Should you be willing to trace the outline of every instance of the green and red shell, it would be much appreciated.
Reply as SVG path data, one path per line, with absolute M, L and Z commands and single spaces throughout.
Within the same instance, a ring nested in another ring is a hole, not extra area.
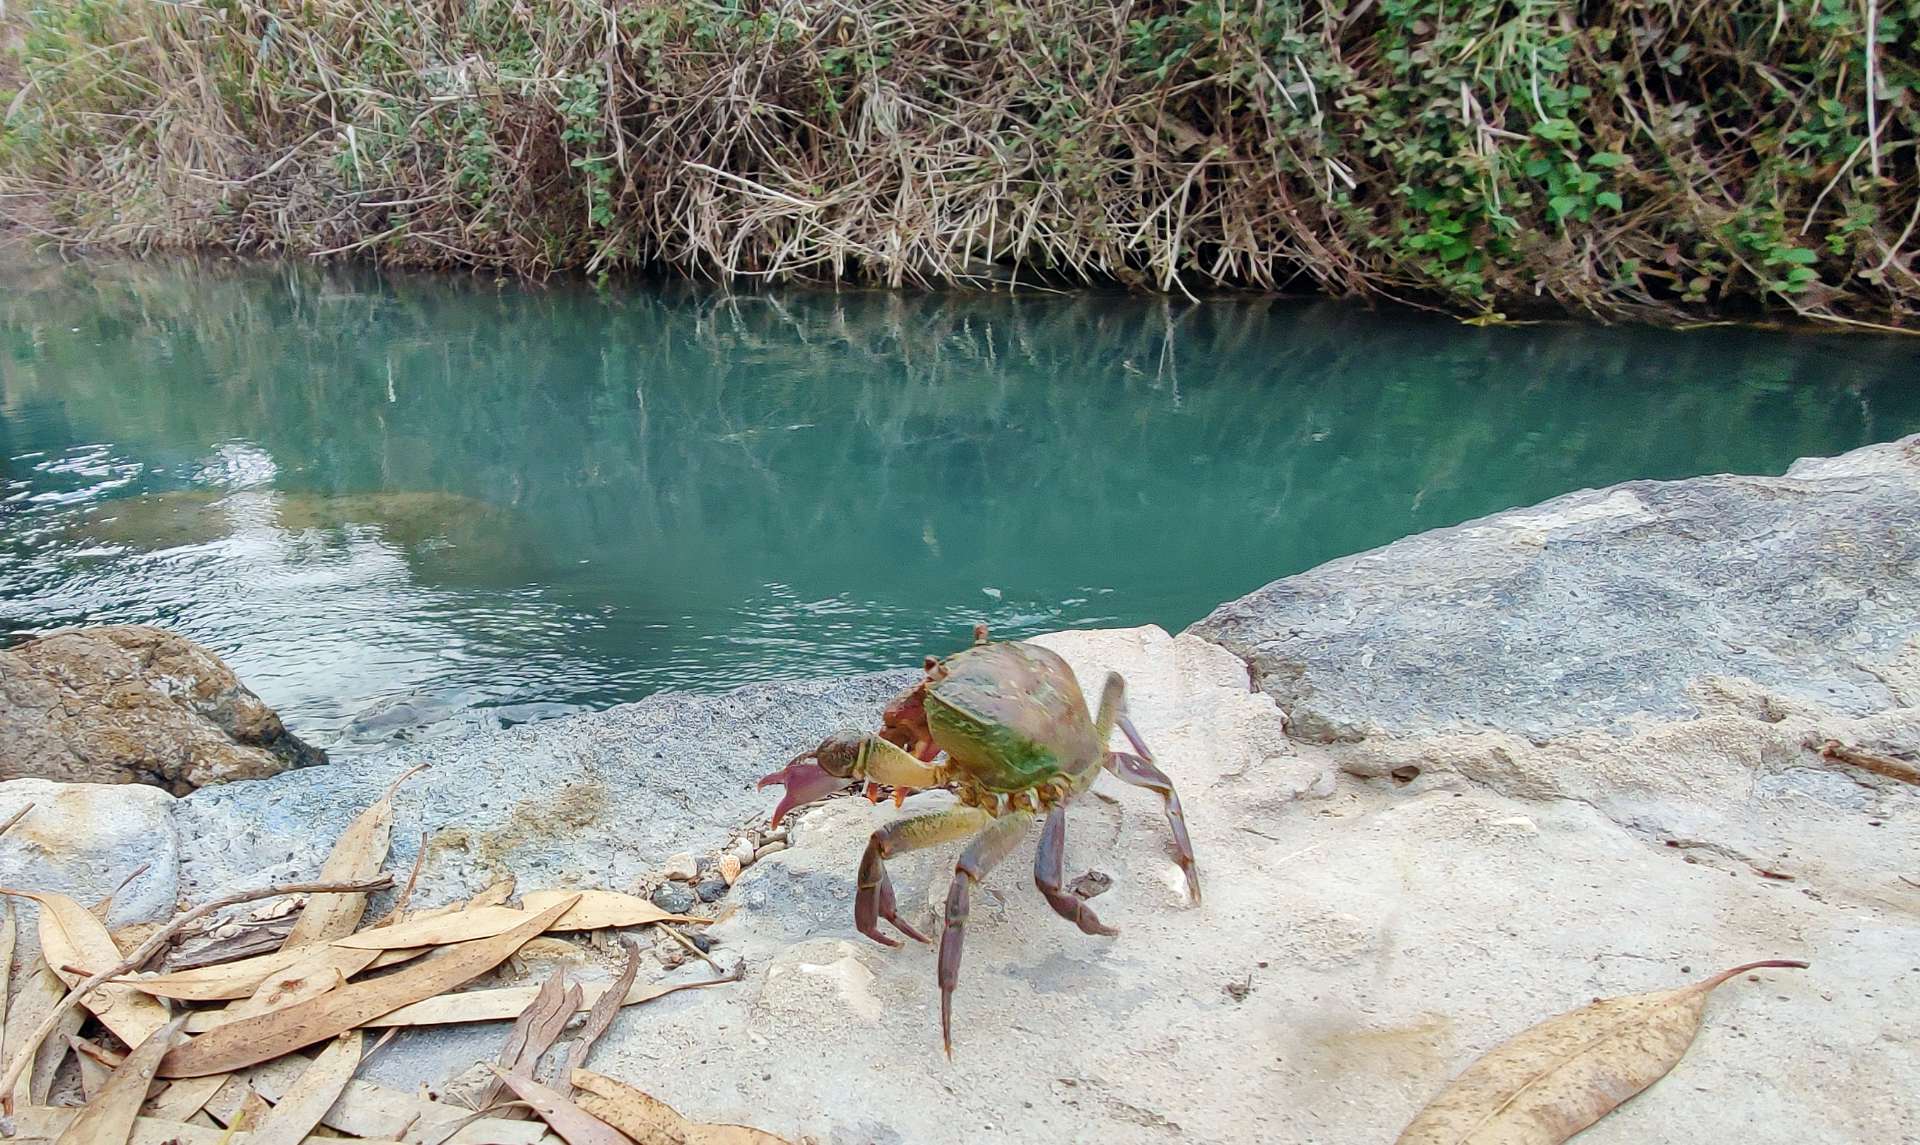
M 982 644 L 946 658 L 930 676 L 924 698 L 927 725 L 936 743 L 947 752 L 953 764 L 990 791 L 1011 792 L 1037 787 L 1059 776 L 1080 776 L 1099 766 L 1105 750 L 1072 670 L 1058 654 L 1037 645 L 1021 642 Z

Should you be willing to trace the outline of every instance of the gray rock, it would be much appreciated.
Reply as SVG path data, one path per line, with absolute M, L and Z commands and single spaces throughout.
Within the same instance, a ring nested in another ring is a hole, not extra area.
M 41 779 L 19 779 L 0 783 L 0 822 L 30 802 L 33 808 L 0 838 L 0 886 L 61 893 L 89 906 L 114 892 L 113 906 L 106 919 L 110 928 L 170 918 L 178 895 L 179 842 L 174 819 L 175 798 L 158 788 L 132 785 L 58 783 Z M 22 953 L 38 951 L 34 923 L 38 908 L 30 900 L 16 899 L 13 904 L 24 914 L 18 937 Z M 146 871 L 121 885 L 144 866 Z
M 179 794 L 200 786 L 273 775 L 291 768 L 325 764 L 326 756 L 289 733 L 276 714 L 246 687 L 214 653 L 175 633 L 143 626 L 108 626 L 60 631 L 0 652 L 0 779 L 32 777 L 79 783 L 148 783 Z
M 656 888 L 650 896 L 652 902 L 663 910 L 679 914 L 683 914 L 692 909 L 698 900 L 696 894 L 682 882 L 667 882 Z
M 1769 746 L 1815 726 L 1811 711 L 1772 723 L 1745 713 L 1752 696 L 1700 697 L 1708 722 L 1624 741 L 1587 782 L 1633 797 L 1636 817 L 1622 819 L 1580 798 L 1511 796 L 1434 761 L 1409 784 L 1339 775 L 1353 748 L 1287 744 L 1272 700 L 1250 689 L 1243 665 L 1215 645 L 1149 630 L 1046 636 L 1088 683 L 1109 667 L 1127 675 L 1135 720 L 1180 791 L 1201 865 L 1205 905 L 1186 903 L 1158 800 L 1105 778 L 1069 812 L 1068 876 L 1095 865 L 1112 883 L 1091 905 L 1119 936 L 1088 937 L 1049 911 L 1032 888 L 1033 840 L 1023 842 L 974 894 L 955 1006 L 954 1059 L 941 1053 L 935 954 L 916 944 L 886 950 L 853 930 L 856 871 L 871 830 L 903 814 L 858 798 L 834 799 L 797 817 L 790 848 L 757 862 L 734 886 L 735 913 L 710 930 L 749 970 L 741 984 L 677 995 L 621 1015 L 592 1068 L 632 1080 L 690 1115 L 829 1143 L 1010 1141 L 1387 1141 L 1472 1058 L 1532 1023 L 1600 996 L 1668 987 L 1758 956 L 1811 957 L 1812 972 L 1765 972 L 1716 994 L 1698 1040 L 1674 1075 L 1582 1135 L 1598 1145 L 1689 1139 L 1780 1143 L 1913 1139 L 1920 1128 L 1902 1058 L 1883 1049 L 1920 1039 L 1920 987 L 1909 972 L 1919 932 L 1885 857 L 1920 848 L 1920 802 L 1891 782 L 1860 805 L 1809 803 L 1798 788 L 1755 789 L 1754 777 L 1803 771 L 1811 764 Z M 899 855 L 888 864 L 904 918 L 936 936 L 958 844 Z M 1920 728 L 1920 712 L 1902 709 L 1857 721 L 1825 712 L 1820 726 L 1854 742 L 1890 743 Z M 1509 766 L 1536 785 L 1567 759 L 1514 755 Z M 911 799 L 905 814 L 939 809 L 949 797 L 930 792 Z M 711 971 L 691 961 L 667 980 L 699 980 Z
M 701 882 L 695 887 L 695 892 L 701 902 L 710 903 L 717 901 L 726 894 L 729 885 L 721 878 L 711 878 Z
M 343 828 L 401 773 L 421 762 L 431 766 L 396 793 L 392 862 L 404 873 L 426 837 L 427 854 L 413 902 L 426 907 L 478 892 L 499 875 L 514 872 L 522 889 L 561 887 L 624 888 L 678 851 L 708 851 L 730 837 L 737 825 L 766 817 L 773 800 L 752 787 L 757 778 L 837 727 L 871 725 L 887 699 L 917 676 L 910 671 L 833 680 L 754 685 L 721 695 L 666 694 L 594 714 L 532 723 L 449 741 L 434 740 L 253 783 L 202 789 L 180 801 L 180 832 L 193 840 L 181 869 L 182 886 L 195 898 L 265 881 L 312 876 Z
M 1568 496 L 1413 537 L 1279 581 L 1218 609 L 1189 629 L 1247 659 L 1261 687 L 1290 714 L 1293 734 L 1322 743 L 1430 730 L 1501 730 L 1539 741 L 1583 728 L 1624 732 L 1637 718 L 1684 719 L 1699 714 L 1687 685 L 1706 676 L 1741 676 L 1788 697 L 1857 716 L 1920 697 L 1920 435 L 1828 459 L 1802 461 L 1781 478 L 1723 476 L 1671 482 L 1642 481 Z

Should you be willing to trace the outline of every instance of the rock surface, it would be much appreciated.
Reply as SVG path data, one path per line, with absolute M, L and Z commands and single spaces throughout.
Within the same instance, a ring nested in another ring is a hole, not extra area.
M 656 874 L 676 853 L 724 845 L 731 828 L 763 815 L 767 799 L 753 789 L 754 780 L 836 728 L 869 726 L 886 700 L 917 676 L 912 671 L 830 680 L 748 686 L 722 696 L 664 694 L 602 712 L 531 723 L 454 740 L 436 740 L 280 776 L 268 782 L 204 789 L 179 802 L 180 834 L 191 841 L 182 866 L 182 887 L 195 898 L 245 885 L 311 876 L 345 825 L 402 773 L 422 763 L 429 768 L 396 793 L 392 860 L 403 872 L 414 860 L 424 836 L 427 852 L 415 901 L 427 906 L 476 893 L 501 876 L 512 872 L 523 889 L 566 886 L 625 889 L 642 875 Z
M 288 733 L 276 714 L 236 678 L 218 657 L 178 634 L 143 626 L 106 626 L 55 633 L 0 652 L 0 780 L 30 777 L 85 783 L 149 783 L 179 794 L 206 785 L 271 776 L 292 768 L 326 763 L 325 755 Z
M 1920 702 L 1920 435 L 1831 458 L 1801 461 L 1780 478 L 1724 476 L 1672 482 L 1642 481 L 1586 492 L 1413 537 L 1282 580 L 1220 608 L 1190 629 L 1248 659 L 1263 689 L 1291 713 L 1295 735 L 1323 742 L 1433 729 L 1494 730 L 1540 741 L 1590 728 L 1622 732 L 1640 718 L 1690 718 L 1701 711 L 1687 685 L 1704 676 L 1743 676 L 1790 699 L 1856 715 Z
M 1910 881 L 1920 826 L 1913 789 L 1835 771 L 1805 754 L 1726 756 L 1742 730 L 1759 744 L 1782 732 L 1761 718 L 1621 749 L 1608 776 L 1639 814 L 1627 822 L 1573 794 L 1510 795 L 1437 764 L 1408 783 L 1351 775 L 1348 750 L 1285 743 L 1280 714 L 1228 653 L 1197 638 L 1144 630 L 1046 637 L 1090 684 L 1108 667 L 1128 675 L 1138 724 L 1180 789 L 1202 866 L 1205 905 L 1186 904 L 1157 800 L 1104 779 L 1071 816 L 1069 874 L 1091 865 L 1114 882 L 1093 904 L 1118 938 L 1086 937 L 1047 910 L 1031 886 L 1032 842 L 1016 851 L 976 895 L 955 1009 L 955 1058 L 941 1055 L 933 953 L 921 947 L 887 951 L 852 930 L 854 875 L 869 832 L 896 812 L 841 799 L 801 816 L 791 848 L 754 864 L 731 891 L 740 908 L 711 934 L 750 970 L 741 986 L 682 995 L 624 1014 L 594 1062 L 696 1115 L 831 1141 L 1386 1141 L 1472 1057 L 1537 1020 L 1603 995 L 1664 987 L 1758 956 L 1809 957 L 1814 969 L 1734 983 L 1712 1001 L 1700 1040 L 1670 1080 L 1583 1136 L 1597 1143 L 1658 1140 L 1843 1141 L 1912 1139 L 1920 1114 L 1905 1096 L 1920 1039 L 1920 988 L 1911 969 L 1920 933 L 1920 888 Z M 945 894 L 954 847 L 893 860 L 893 876 L 908 919 L 931 931 Z M 1868 722 L 1889 737 L 1920 735 L 1920 713 L 1903 711 Z M 1810 712 L 1788 720 L 1862 739 L 1869 726 Z M 946 797 L 929 793 L 907 809 L 937 807 Z
M 33 890 L 57 890 L 90 907 L 112 893 L 114 902 L 105 920 L 111 929 L 170 918 L 178 895 L 179 846 L 173 816 L 176 799 L 165 792 L 145 785 L 61 783 L 30 778 L 0 783 L 0 822 L 30 803 L 32 808 L 0 838 L 0 886 Z M 15 899 L 23 921 L 17 934 L 22 961 L 39 949 L 35 934 L 38 907 L 29 900 Z
M 1288 744 L 1281 713 L 1230 653 L 1195 637 L 1147 629 L 1047 636 L 1089 685 L 1110 667 L 1128 676 L 1136 722 L 1179 787 L 1202 866 L 1205 905 L 1187 903 L 1157 799 L 1104 778 L 1070 816 L 1069 876 L 1090 866 L 1112 880 L 1092 904 L 1119 937 L 1086 937 L 1049 911 L 1032 888 L 1030 839 L 976 893 L 955 1009 L 955 1058 L 941 1055 L 933 952 L 918 946 L 889 951 L 856 934 L 851 919 L 856 870 L 870 831 L 900 813 L 855 797 L 832 800 L 799 816 L 790 846 L 748 867 L 726 897 L 733 913 L 708 931 L 723 964 L 745 960 L 746 980 L 625 1010 L 592 1058 L 593 1068 L 633 1081 L 693 1116 L 834 1143 L 1005 1141 L 1386 1141 L 1470 1059 L 1536 1021 L 1599 996 L 1667 987 L 1757 957 L 1807 957 L 1814 968 L 1734 981 L 1711 1000 L 1701 1036 L 1673 1076 L 1584 1135 L 1599 1144 L 1688 1139 L 1832 1143 L 1913 1138 L 1920 1115 L 1906 1096 L 1919 1042 L 1920 804 L 1911 788 L 1837 767 L 1794 745 L 1811 734 L 1898 751 L 1920 746 L 1920 712 L 1901 708 L 1858 719 L 1735 688 L 1699 695 L 1703 717 L 1636 740 L 1590 733 L 1611 752 L 1588 761 L 1576 746 L 1471 751 L 1478 741 Z M 412 1034 L 393 1043 L 369 1072 L 396 1087 L 436 1081 L 497 1050 L 500 1026 Z M 935 930 L 957 846 L 896 857 L 890 865 L 906 918 Z M 712 971 L 690 960 L 661 980 L 704 980 Z M 947 795 L 927 792 L 908 802 L 907 813 L 945 806 Z
M 712 907 L 711 955 L 745 979 L 624 1010 L 589 1062 L 695 1116 L 830 1143 L 1387 1141 L 1473 1057 L 1539 1020 L 1601 996 L 1669 987 L 1757 957 L 1806 958 L 1812 969 L 1742 976 L 1713 995 L 1699 1039 L 1670 1076 L 1581 1136 L 1582 1145 L 1677 1140 L 1818 1143 L 1920 1140 L 1911 1082 L 1920 1058 L 1920 790 L 1820 755 L 1826 740 L 1897 758 L 1920 758 L 1920 668 L 1910 515 L 1888 490 L 1913 478 L 1915 441 L 1797 466 L 1789 478 L 1634 484 L 1418 539 L 1345 563 L 1362 588 L 1345 596 L 1331 573 L 1294 578 L 1225 610 L 1262 677 L 1220 643 L 1150 628 L 1044 636 L 1090 687 L 1110 668 L 1126 675 L 1134 719 L 1180 791 L 1200 862 L 1205 904 L 1188 903 L 1158 799 L 1105 777 L 1070 812 L 1067 864 L 1118 937 L 1087 937 L 1048 910 L 1032 886 L 1030 838 L 975 892 L 955 1010 L 955 1057 L 941 1054 L 934 953 L 877 946 L 852 928 L 856 870 L 871 830 L 895 817 L 946 805 L 944 792 L 915 795 L 904 812 L 847 796 L 801 812 L 786 839 L 742 836 L 776 801 L 751 782 L 833 728 L 866 725 L 915 672 L 677 696 L 191 793 L 152 812 L 179 840 L 178 887 L 189 898 L 314 870 L 344 824 L 408 766 L 433 764 L 398 793 L 393 865 L 404 870 L 427 838 L 416 906 L 467 896 L 508 872 L 524 890 L 567 886 L 696 890 L 661 877 L 678 854 L 755 856 Z M 403 1033 L 361 1072 L 395 1087 L 438 1086 L 500 1051 L 505 1023 Z M 934 932 L 959 845 L 898 856 L 889 864 L 905 917 Z M 706 980 L 712 968 L 670 947 L 641 970 L 656 983 Z M 508 976 L 538 976 L 552 956 L 603 974 L 605 956 L 549 941 Z M 0 841 L 0 871 L 35 886 L 85 873 L 12 863 L 19 828 Z M 1601 595 L 1625 603 L 1616 643 L 1581 626 L 1605 621 Z M 1726 552 L 1799 562 L 1800 575 L 1741 567 Z M 1246 637 L 1294 607 L 1303 636 Z M 1351 614 L 1371 637 L 1350 657 L 1334 618 Z M 1276 646 L 1308 648 L 1288 692 Z M 1637 527 L 1612 516 L 1624 495 L 1646 511 Z M 1662 627 L 1632 610 L 1657 598 L 1671 619 Z M 17 801 L 24 782 L 0 786 L 0 814 Z M 1867 578 L 1836 555 L 1849 552 L 1880 569 Z M 1404 561 L 1427 562 L 1425 590 Z

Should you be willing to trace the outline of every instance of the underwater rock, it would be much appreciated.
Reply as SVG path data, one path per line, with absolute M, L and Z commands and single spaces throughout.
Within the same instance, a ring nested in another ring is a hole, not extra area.
M 425 553 L 456 547 L 474 558 L 507 559 L 514 555 L 506 538 L 515 532 L 502 524 L 510 511 L 464 495 L 434 491 L 399 491 L 335 494 L 295 490 L 247 489 L 184 489 L 149 493 L 106 501 L 88 510 L 69 530 L 76 539 L 148 552 L 209 543 L 250 530 L 270 529 L 291 533 L 311 531 L 332 532 L 356 527 L 373 529 L 390 544 L 410 552 Z

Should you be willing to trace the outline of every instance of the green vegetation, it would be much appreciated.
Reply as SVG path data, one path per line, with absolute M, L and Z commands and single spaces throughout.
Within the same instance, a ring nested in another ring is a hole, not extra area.
M 1289 286 L 1427 302 L 1486 317 L 1551 308 L 1658 320 L 1764 308 L 1849 321 L 1907 324 L 1920 304 L 1920 0 L 1634 0 L 1578 4 L 1520 0 L 1217 0 L 1195 3 L 1082 0 L 853 0 L 835 5 L 726 0 L 213 0 L 27 0 L 14 10 L 16 94 L 1 93 L 0 172 L 41 231 L 66 242 L 368 256 L 384 262 L 543 274 L 665 266 L 698 275 L 908 282 L 1120 282 L 1163 290 Z

